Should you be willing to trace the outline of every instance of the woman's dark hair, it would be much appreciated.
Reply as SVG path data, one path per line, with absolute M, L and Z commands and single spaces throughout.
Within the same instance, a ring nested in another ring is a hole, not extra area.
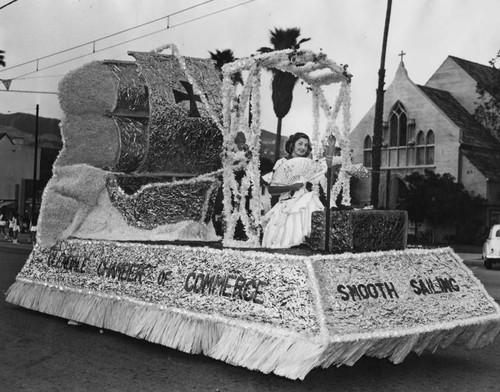
M 285 151 L 290 155 L 292 154 L 295 144 L 299 139 L 304 138 L 308 140 L 309 144 L 308 146 L 307 155 L 309 155 L 312 150 L 311 142 L 309 136 L 306 134 L 301 132 L 297 132 L 297 133 L 291 135 L 285 144 Z

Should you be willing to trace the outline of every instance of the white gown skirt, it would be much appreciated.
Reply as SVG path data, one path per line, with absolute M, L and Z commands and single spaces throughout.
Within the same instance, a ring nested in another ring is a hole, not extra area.
M 324 210 L 324 206 L 314 192 L 303 192 L 299 191 L 293 198 L 278 202 L 264 217 L 264 222 L 267 222 L 264 228 L 264 233 L 262 243 L 262 247 L 269 248 L 289 248 L 303 243 L 306 236 L 310 236 L 311 232 L 311 216 L 314 211 Z

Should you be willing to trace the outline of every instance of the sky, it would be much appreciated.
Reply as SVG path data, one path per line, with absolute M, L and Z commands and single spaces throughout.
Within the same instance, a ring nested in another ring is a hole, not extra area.
M 0 80 L 12 79 L 9 93 L 0 82 L 0 113 L 24 112 L 34 114 L 38 103 L 40 116 L 63 119 L 56 93 L 59 81 L 68 72 L 94 60 L 114 59 L 133 61 L 126 51 L 149 51 L 174 42 L 183 56 L 209 58 L 209 51 L 231 49 L 237 58 L 249 57 L 261 46 L 269 46 L 270 29 L 300 27 L 303 38 L 311 38 L 302 48 L 324 53 L 337 64 L 348 64 L 352 79 L 351 105 L 352 127 L 356 125 L 374 104 L 381 58 L 382 42 L 388 0 L 104 0 L 18 0 L 2 8 L 13 0 L 0 0 L 0 49 L 5 51 L 6 68 L 0 68 Z M 410 78 L 417 84 L 425 84 L 449 54 L 485 65 L 500 51 L 500 0 L 393 0 L 385 64 L 385 87 L 391 83 L 401 60 L 400 51 L 406 53 L 403 59 Z M 299 131 L 308 132 L 312 127 L 311 98 L 304 86 L 297 84 L 291 110 L 283 122 L 283 135 Z M 270 99 L 270 76 L 265 74 L 262 84 L 262 128 L 275 131 L 276 123 Z M 327 96 L 332 104 L 336 96 L 334 89 L 327 90 Z

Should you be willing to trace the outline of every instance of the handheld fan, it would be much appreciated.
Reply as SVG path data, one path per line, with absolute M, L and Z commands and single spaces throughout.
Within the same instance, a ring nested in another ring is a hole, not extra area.
M 308 158 L 298 157 L 287 160 L 280 167 L 278 167 L 274 173 L 272 180 L 272 185 L 289 185 L 300 182 L 304 183 L 318 181 L 325 172 L 325 168 L 320 164 Z

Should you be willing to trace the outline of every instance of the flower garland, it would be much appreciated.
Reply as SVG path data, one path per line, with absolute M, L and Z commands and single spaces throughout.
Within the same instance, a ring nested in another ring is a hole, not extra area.
M 320 135 L 315 133 L 312 138 L 315 140 L 313 151 L 314 156 L 318 157 L 323 155 L 324 149 L 330 135 L 334 135 L 340 148 L 341 152 L 339 157 L 333 157 L 332 164 L 341 167 L 336 181 L 332 186 L 330 206 L 336 206 L 336 200 L 341 191 L 342 193 L 342 205 L 350 205 L 351 201 L 350 194 L 350 179 L 353 175 L 362 177 L 367 175 L 367 170 L 361 165 L 352 163 L 352 154 L 349 137 L 351 127 L 350 106 L 350 85 L 347 79 L 341 83 L 341 87 L 333 108 L 330 107 L 322 89 L 316 86 L 312 87 L 313 91 L 313 99 L 318 101 L 317 105 L 323 109 L 327 122 L 326 131 L 320 142 Z M 340 113 L 342 114 L 342 120 L 340 129 L 337 123 L 337 119 Z M 319 109 L 315 109 L 313 105 L 313 116 L 319 116 Z M 319 132 L 317 125 L 313 127 L 314 132 Z M 322 181 L 322 186 L 326 189 L 326 181 Z M 318 121 L 315 117 L 314 124 Z
M 254 227 L 254 231 L 256 231 L 260 240 L 260 232 L 261 228 L 260 223 L 262 204 L 260 197 L 261 193 L 260 184 L 260 160 L 261 138 L 260 106 L 261 100 L 260 92 L 261 82 L 261 73 L 256 73 L 253 83 L 251 102 L 252 118 L 255 119 L 251 124 L 249 139 L 249 143 L 252 159 L 253 157 L 249 171 L 250 175 L 252 176 L 253 192 L 250 202 L 250 210 L 252 214 Z
M 258 247 L 260 243 L 261 226 L 260 221 L 261 202 L 260 197 L 260 135 L 261 131 L 260 122 L 260 70 L 255 64 L 250 70 L 248 79 L 252 82 L 247 82 L 238 100 L 236 96 L 236 90 L 234 86 L 230 87 L 232 81 L 229 74 L 224 76 L 224 91 L 228 93 L 224 100 L 226 106 L 230 101 L 231 105 L 223 111 L 226 129 L 224 133 L 224 148 L 225 154 L 223 178 L 224 182 L 224 218 L 226 223 L 223 244 L 227 246 L 248 247 Z M 234 241 L 234 234 L 238 219 L 243 224 L 248 241 Z M 239 151 L 235 143 L 235 135 L 239 132 L 243 133 L 248 147 L 247 151 Z M 231 169 L 238 162 L 246 162 L 245 172 L 239 183 L 236 178 L 236 172 Z M 246 111 L 250 101 L 252 117 L 256 119 L 249 127 Z M 249 196 L 249 214 L 246 209 L 246 202 Z

